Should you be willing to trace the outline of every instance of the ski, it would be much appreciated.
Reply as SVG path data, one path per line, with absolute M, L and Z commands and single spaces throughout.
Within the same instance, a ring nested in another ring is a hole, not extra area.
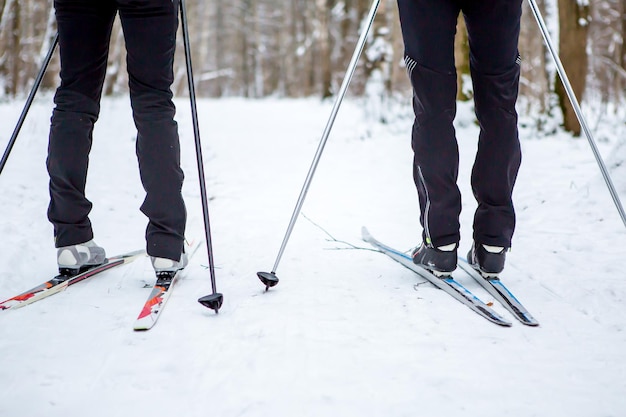
M 510 327 L 512 323 L 503 318 L 451 276 L 438 277 L 426 269 L 414 264 L 411 257 L 380 242 L 371 235 L 364 226 L 362 229 L 362 236 L 363 240 L 369 243 L 378 250 L 419 275 L 440 289 L 444 291 L 476 313 L 490 321 L 501 326 Z
M 149 296 L 136 320 L 134 324 L 134 330 L 148 330 L 154 326 L 162 311 L 172 292 L 171 290 L 178 280 L 183 270 L 179 270 L 174 273 L 162 273 L 158 276 Z
M 146 302 L 145 303 L 134 324 L 134 330 L 138 331 L 151 329 L 156 323 L 164 307 L 172 293 L 172 289 L 179 279 L 185 269 L 174 272 L 163 272 L 159 273 Z M 188 256 L 189 262 L 201 244 L 201 242 L 192 247 L 188 252 Z
M 68 287 L 100 273 L 108 270 L 123 264 L 131 262 L 146 252 L 143 250 L 137 250 L 105 259 L 104 263 L 90 268 L 76 275 L 71 276 L 61 274 L 31 289 L 6 300 L 0 303 L 0 310 L 5 310 L 13 308 L 19 308 L 60 292 L 64 290 Z
M 530 326 L 539 326 L 538 322 L 519 301 L 502 282 L 498 277 L 485 277 L 478 271 L 464 258 L 459 258 L 459 267 L 469 275 L 476 281 L 492 296 L 519 321 L 524 324 Z

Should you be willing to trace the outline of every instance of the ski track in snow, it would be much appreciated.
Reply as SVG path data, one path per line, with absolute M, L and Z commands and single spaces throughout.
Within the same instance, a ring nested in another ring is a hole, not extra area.
M 224 294 L 224 305 L 217 315 L 195 301 L 211 291 L 205 245 L 196 253 L 155 328 L 147 332 L 132 332 L 132 325 L 153 283 L 151 267 L 145 258 L 75 285 L 61 293 L 20 309 L 0 313 L 0 416 L 273 416 L 521 416 L 616 417 L 626 415 L 626 308 L 625 252 L 626 234 L 585 139 L 572 139 L 562 133 L 538 141 L 530 130 L 521 129 L 523 160 L 515 193 L 518 227 L 502 280 L 540 322 L 540 328 L 524 327 L 495 302 L 494 309 L 515 323 L 508 329 L 495 326 L 380 253 L 352 248 L 342 242 L 370 250 L 359 238 L 362 224 L 384 243 L 406 251 L 418 244 L 420 233 L 417 199 L 411 176 L 410 118 L 399 118 L 387 126 L 364 121 L 362 103 L 348 99 L 341 109 L 303 207 L 277 272 L 281 283 L 266 293 L 255 272 L 270 271 L 332 105 L 313 99 L 230 99 L 198 101 L 207 182 L 218 291 Z M 44 94 L 36 100 L 0 180 L 1 246 L 0 299 L 4 300 L 49 278 L 56 271 L 51 227 L 45 216 L 48 198 L 45 156 L 52 98 Z M 87 193 L 94 205 L 91 217 L 97 241 L 112 255 L 144 247 L 145 218 L 139 211 L 143 196 L 135 159 L 134 127 L 127 98 L 105 98 L 94 134 Z M 177 99 L 188 216 L 188 238 L 200 240 L 204 236 L 189 102 Z M 461 104 L 456 120 L 461 156 L 459 183 L 463 196 L 461 256 L 470 246 L 474 202 L 468 184 L 478 131 L 469 104 Z M 615 141 L 599 143 L 622 198 L 626 200 L 626 148 Z M 21 110 L 22 102 L 0 103 L 3 148 Z M 495 301 L 460 270 L 454 275 L 485 302 Z M 623 137 L 623 127 L 617 119 L 601 135 Z

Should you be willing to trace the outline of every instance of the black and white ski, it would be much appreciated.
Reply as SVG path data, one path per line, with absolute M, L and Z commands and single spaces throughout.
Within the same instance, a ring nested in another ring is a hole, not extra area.
M 410 256 L 404 253 L 394 249 L 378 241 L 363 226 L 362 231 L 362 236 L 363 240 L 369 243 L 374 247 L 394 260 L 416 273 L 466 306 L 481 316 L 494 323 L 503 326 L 510 327 L 512 323 L 503 318 L 451 276 L 438 277 L 426 269 L 414 264 Z
M 92 267 L 76 275 L 59 275 L 31 289 L 6 300 L 0 303 L 0 310 L 4 310 L 22 307 L 29 304 L 65 290 L 69 286 L 77 283 L 112 268 L 131 262 L 145 253 L 144 249 L 135 251 L 115 256 L 108 258 L 100 265 Z
M 459 258 L 459 267 L 475 280 L 492 296 L 499 302 L 517 319 L 522 323 L 531 326 L 539 326 L 538 322 L 527 310 L 503 283 L 498 277 L 485 277 L 478 271 L 471 266 L 465 258 Z

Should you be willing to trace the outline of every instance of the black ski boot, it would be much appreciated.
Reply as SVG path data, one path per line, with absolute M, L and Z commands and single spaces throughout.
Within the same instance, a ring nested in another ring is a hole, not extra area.
M 504 268 L 506 253 L 509 248 L 489 246 L 481 244 L 474 243 L 467 256 L 468 262 L 485 277 L 494 277 L 501 273 Z
M 457 249 L 458 245 L 453 244 L 451 250 L 444 250 L 422 243 L 422 245 L 414 250 L 412 254 L 413 262 L 417 265 L 421 266 L 430 271 L 437 276 L 450 276 L 457 266 Z

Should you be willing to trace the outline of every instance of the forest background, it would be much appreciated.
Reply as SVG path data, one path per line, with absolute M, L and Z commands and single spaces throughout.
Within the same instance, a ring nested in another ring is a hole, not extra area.
M 332 96 L 340 85 L 371 3 L 367 0 L 250 0 L 208 1 L 186 0 L 197 94 L 202 97 L 242 96 L 250 98 Z M 536 0 L 546 20 L 576 95 L 586 106 L 585 111 L 595 115 L 592 123 L 600 122 L 604 114 L 621 111 L 626 83 L 626 0 L 605 0 L 589 3 L 584 0 Z M 7 100 L 24 95 L 28 92 L 56 33 L 53 2 L 48 0 L 0 0 L 0 99 Z M 522 75 L 520 91 L 520 111 L 533 115 L 538 134 L 552 134 L 555 127 L 549 122 L 557 116 L 565 129 L 575 136 L 580 135 L 580 127 L 564 93 L 528 4 L 525 1 L 519 48 L 522 58 Z M 381 0 L 372 31 L 350 89 L 350 94 L 381 103 L 396 97 L 407 98 L 412 93 L 404 69 L 402 41 L 396 1 Z M 126 92 L 125 48 L 120 24 L 116 21 L 111 39 L 109 63 L 104 95 L 114 95 Z M 457 33 L 456 50 L 460 101 L 471 99 L 471 83 L 469 74 L 467 35 L 460 17 Z M 174 95 L 187 94 L 183 47 L 178 46 Z M 56 53 L 42 85 L 43 90 L 54 90 L 58 82 L 58 57 Z M 383 123 L 390 116 L 391 106 L 378 105 L 374 117 Z

